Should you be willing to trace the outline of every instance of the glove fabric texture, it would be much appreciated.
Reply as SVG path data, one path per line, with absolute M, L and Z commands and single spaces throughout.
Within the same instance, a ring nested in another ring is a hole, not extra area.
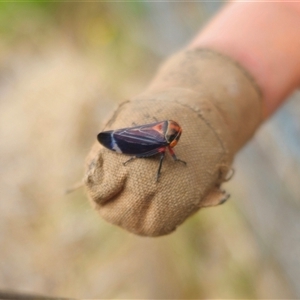
M 147 236 L 159 236 L 171 233 L 191 215 L 203 207 L 218 205 L 226 201 L 228 196 L 220 187 L 227 177 L 235 154 L 252 136 L 262 121 L 261 92 L 252 77 L 239 65 L 228 57 L 208 49 L 185 50 L 170 58 L 161 68 L 147 90 L 143 93 L 119 105 L 109 121 L 99 132 L 146 124 L 166 120 L 173 120 L 179 123 L 183 131 L 179 142 L 173 149 L 179 159 L 186 161 L 187 165 L 175 161 L 166 153 L 162 168 L 160 179 L 156 183 L 156 174 L 159 162 L 159 156 L 135 159 L 124 166 L 123 163 L 131 157 L 111 151 L 105 148 L 96 141 L 87 157 L 84 182 L 88 196 L 93 206 L 105 220 L 138 235 Z

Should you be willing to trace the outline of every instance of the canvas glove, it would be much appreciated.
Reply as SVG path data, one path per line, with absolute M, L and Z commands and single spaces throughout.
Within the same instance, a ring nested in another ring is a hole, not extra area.
M 170 233 L 187 218 L 202 207 L 218 205 L 227 200 L 228 196 L 221 188 L 222 182 L 228 179 L 232 171 L 231 166 L 235 154 L 252 136 L 262 120 L 261 96 L 260 91 L 253 79 L 243 68 L 226 56 L 207 49 L 196 49 L 181 52 L 170 58 L 161 68 L 148 89 L 144 93 L 124 102 L 120 105 L 104 128 L 99 128 L 99 132 L 146 124 L 166 120 L 173 120 L 179 123 L 183 131 L 180 139 L 174 150 L 179 159 L 186 161 L 187 165 L 174 161 L 167 152 L 162 166 L 161 175 L 157 183 L 156 174 L 159 162 L 159 156 L 134 159 L 126 165 L 122 164 L 131 157 L 117 153 L 105 148 L 96 141 L 87 157 L 84 181 L 91 203 L 104 219 L 138 235 L 149 236 L 158 236 Z

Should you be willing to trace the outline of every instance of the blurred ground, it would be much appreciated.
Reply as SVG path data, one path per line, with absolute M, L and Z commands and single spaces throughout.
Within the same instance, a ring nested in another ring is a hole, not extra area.
M 225 188 L 232 194 L 231 200 L 223 206 L 204 210 L 192 217 L 172 235 L 154 239 L 137 237 L 102 221 L 91 208 L 82 190 L 64 196 L 64 190 L 82 177 L 84 160 L 95 137 L 117 103 L 141 91 L 163 58 L 182 47 L 221 4 L 215 3 L 157 3 L 143 2 L 121 3 L 36 3 L 0 3 L 0 136 L 0 290 L 24 291 L 54 296 L 84 298 L 187 298 L 285 298 L 300 297 L 298 281 L 300 274 L 299 208 L 300 148 L 300 115 L 299 96 L 295 95 L 274 117 L 263 126 L 254 139 L 239 154 L 235 162 L 236 176 Z

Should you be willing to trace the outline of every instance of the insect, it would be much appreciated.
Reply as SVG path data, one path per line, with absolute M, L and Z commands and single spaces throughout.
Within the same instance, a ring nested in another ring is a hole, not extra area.
M 169 120 L 138 126 L 102 132 L 98 134 L 97 139 L 103 146 L 118 153 L 121 153 L 133 156 L 130 159 L 124 162 L 124 165 L 135 158 L 140 158 L 152 156 L 160 153 L 160 159 L 156 181 L 158 181 L 161 171 L 162 164 L 167 148 L 174 160 L 186 164 L 186 162 L 177 158 L 172 148 L 175 147 L 182 133 L 182 129 L 177 122 L 170 120 Z

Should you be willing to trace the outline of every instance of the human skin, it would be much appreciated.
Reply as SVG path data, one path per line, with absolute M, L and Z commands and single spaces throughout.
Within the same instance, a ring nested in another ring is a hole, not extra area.
M 191 43 L 187 49 L 192 49 L 202 47 L 214 49 L 232 58 L 241 64 L 254 78 L 262 90 L 263 98 L 263 110 L 264 118 L 268 118 L 295 89 L 300 86 L 300 2 L 290 2 L 283 1 L 279 2 L 234 2 L 227 5 L 206 27 Z

